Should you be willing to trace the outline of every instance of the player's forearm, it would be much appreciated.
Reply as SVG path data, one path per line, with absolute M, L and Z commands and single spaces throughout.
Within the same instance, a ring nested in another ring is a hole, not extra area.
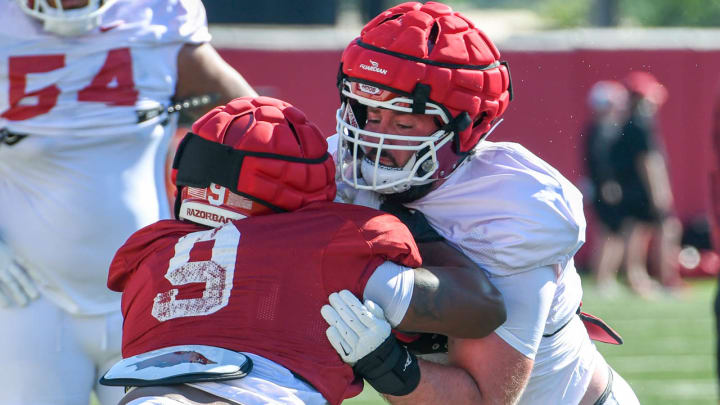
M 504 302 L 500 293 L 491 283 L 483 270 L 463 254 L 444 242 L 421 243 L 425 269 L 416 269 L 412 303 L 398 329 L 408 331 L 423 331 L 458 337 L 479 338 L 488 335 L 506 320 L 506 312 Z M 426 257 L 430 258 L 426 264 Z
M 646 154 L 639 159 L 639 171 L 641 178 L 650 194 L 651 202 L 655 208 L 663 212 L 668 211 L 672 204 L 672 195 L 670 183 L 664 159 L 660 153 L 654 151 Z
M 421 374 L 420 384 L 414 391 L 407 395 L 399 397 L 385 395 L 384 397 L 393 405 L 451 404 L 459 405 L 468 404 L 476 405 L 485 403 L 478 386 L 470 375 L 463 369 L 454 366 L 439 364 L 419 359 Z

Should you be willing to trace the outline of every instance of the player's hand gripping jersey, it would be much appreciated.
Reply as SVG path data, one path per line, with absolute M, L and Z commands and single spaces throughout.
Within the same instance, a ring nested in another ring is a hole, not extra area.
M 209 40 L 204 11 L 199 1 L 123 0 L 114 4 L 103 14 L 101 26 L 84 35 L 73 37 L 58 37 L 44 31 L 41 22 L 27 17 L 14 1 L 0 1 L 0 89 L 0 132 L 0 237 L 25 264 L 45 295 L 71 313 L 90 314 L 106 313 L 117 307 L 118 295 L 105 289 L 106 271 L 114 251 L 133 231 L 168 215 L 163 172 L 167 135 L 174 131 L 165 112 L 176 87 L 178 50 L 186 43 L 201 43 Z M 7 138 L 4 131 L 15 134 Z
M 422 263 L 417 249 L 407 229 L 395 217 L 362 207 L 335 203 L 316 202 L 291 213 L 257 216 L 233 221 L 214 229 L 177 221 L 163 221 L 137 231 L 118 252 L 111 265 L 108 285 L 112 290 L 123 291 L 122 309 L 125 320 L 123 335 L 123 358 L 168 346 L 200 344 L 253 354 L 282 365 L 311 384 L 333 405 L 359 393 L 362 387 L 360 380 L 355 380 L 351 368 L 342 361 L 325 337 L 326 325 L 319 312 L 331 292 L 347 289 L 361 297 L 369 277 L 382 262 L 390 260 L 409 267 L 417 267 Z M 242 384 L 253 384 L 251 377 L 227 382 L 242 390 Z M 246 391 L 263 392 L 263 387 L 255 386 Z M 268 379 L 277 382 L 281 375 L 268 375 Z

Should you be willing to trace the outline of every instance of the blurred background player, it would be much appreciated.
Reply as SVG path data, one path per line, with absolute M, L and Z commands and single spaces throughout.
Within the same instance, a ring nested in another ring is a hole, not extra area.
M 608 293 L 616 287 L 616 276 L 622 264 L 625 251 L 625 240 L 622 233 L 622 227 L 625 217 L 621 211 L 622 192 L 612 160 L 612 147 L 620 135 L 620 130 L 627 120 L 629 95 L 627 90 L 619 81 L 603 80 L 594 84 L 588 95 L 588 103 L 591 113 L 591 120 L 585 131 L 586 139 L 585 152 L 589 184 L 585 197 L 591 201 L 595 216 L 598 220 L 594 229 L 597 248 L 593 252 L 591 268 L 595 276 L 598 288 Z
M 503 296 L 507 311 L 507 322 L 483 339 L 449 339 L 449 365 L 420 361 L 422 380 L 417 389 L 406 396 L 388 398 L 393 404 L 487 404 L 638 404 L 632 389 L 606 362 L 589 337 L 619 343 L 617 334 L 596 319 L 586 327 L 578 315 L 583 291 L 572 257 L 584 242 L 585 223 L 581 193 L 555 169 L 517 143 L 484 141 L 506 110 L 512 95 L 509 71 L 495 46 L 469 19 L 441 3 L 410 3 L 398 5 L 374 17 L 344 51 L 338 81 L 342 102 L 337 114 L 338 136 L 337 160 L 340 179 L 354 189 L 342 195 L 353 203 L 373 203 L 409 219 L 424 216 L 437 233 L 477 262 Z
M 709 179 L 710 196 L 709 217 L 711 224 L 711 234 L 714 251 L 720 253 L 720 81 L 717 86 L 713 112 L 711 132 L 711 145 L 712 149 Z M 720 275 L 718 275 L 718 286 L 716 287 L 714 303 L 715 341 L 715 374 L 717 381 L 717 389 L 720 393 Z
M 504 321 L 504 308 L 500 296 L 473 262 L 443 242 L 436 242 L 434 252 L 442 255 L 443 266 L 418 268 L 422 259 L 409 231 L 400 221 L 386 213 L 354 205 L 335 203 L 335 168 L 323 135 L 299 110 L 280 100 L 261 97 L 236 99 L 199 119 L 180 145 L 173 166 L 173 177 L 179 189 L 175 207 L 177 220 L 159 221 L 133 234 L 113 258 L 107 286 L 123 293 L 123 360 L 106 374 L 103 382 L 142 387 L 130 392 L 121 404 L 221 403 L 252 405 L 269 404 L 338 404 L 345 398 L 358 394 L 363 386 L 324 338 L 325 327 L 319 314 L 331 291 L 347 290 L 330 296 L 330 301 L 339 311 L 364 308 L 356 296 L 376 301 L 393 325 L 404 330 L 417 330 L 469 337 L 485 336 Z M 380 392 L 400 393 L 413 389 L 419 380 L 417 362 L 391 337 L 386 334 L 373 359 L 357 366 L 377 372 L 371 383 Z M 391 328 L 380 314 L 377 333 Z M 222 366 L 233 369 L 231 373 L 213 374 Z M 387 358 L 393 359 L 392 367 L 382 370 Z M 251 359 L 252 367 L 243 367 L 245 355 Z M 357 319 L 370 320 L 368 316 L 356 311 Z M 169 382 L 188 384 L 168 386 Z
M 173 99 L 216 93 L 220 102 L 235 97 L 255 94 L 242 77 L 221 59 L 210 45 L 204 9 L 200 0 L 64 0 L 0 1 L 0 207 L 0 292 L 0 324 L 5 325 L 0 340 L 0 354 L 6 363 L 0 372 L 0 403 L 24 405 L 51 404 L 86 404 L 100 374 L 120 357 L 121 316 L 119 311 L 120 295 L 106 289 L 107 269 L 114 252 L 136 229 L 170 215 L 163 180 L 165 149 L 178 117 L 165 112 Z M 103 405 L 116 403 L 123 390 L 105 387 L 96 391 Z M 38 390 L 37 379 L 42 375 L 43 387 Z
M 655 238 L 655 253 L 658 277 L 661 285 L 669 289 L 674 289 L 681 286 L 677 262 L 683 225 L 673 214 L 673 198 L 663 144 L 657 132 L 656 113 L 667 98 L 667 89 L 649 72 L 635 71 L 624 77 L 623 82 L 629 93 L 629 115 L 616 142 L 611 147 L 611 162 L 616 171 L 621 193 L 621 209 L 624 231 L 627 236 L 625 259 L 625 266 L 630 287 L 637 293 L 643 295 L 652 294 L 657 288 L 657 283 L 648 274 L 648 256 L 651 241 Z
M 677 264 L 682 224 L 672 213 L 672 195 L 663 145 L 657 134 L 655 118 L 656 113 L 667 97 L 666 89 L 648 72 L 632 72 L 621 83 L 614 81 L 600 81 L 593 86 L 588 97 L 593 119 L 587 131 L 586 155 L 591 187 L 590 197 L 599 222 L 597 236 L 600 247 L 595 253 L 592 266 L 599 288 L 605 292 L 612 292 L 619 268 L 625 268 L 629 287 L 637 294 L 648 297 L 656 293 L 660 284 L 672 290 L 681 285 Z M 649 267 L 654 263 L 660 283 L 650 278 Z

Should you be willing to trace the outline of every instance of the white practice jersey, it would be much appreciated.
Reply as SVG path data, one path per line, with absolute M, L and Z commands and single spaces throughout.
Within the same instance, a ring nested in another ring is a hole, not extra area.
M 11 132 L 64 137 L 69 134 L 87 136 L 102 136 L 110 134 L 125 134 L 137 130 L 140 113 L 168 104 L 175 91 L 178 49 L 186 42 L 200 43 L 210 41 L 205 12 L 200 0 L 120 0 L 104 13 L 99 27 L 85 35 L 74 37 L 61 37 L 45 32 L 40 21 L 27 16 L 14 1 L 0 1 L 0 105 L 0 128 L 7 128 Z M 157 123 L 161 116 L 141 123 L 146 126 Z
M 24 14 L 14 1 L 0 1 L 0 128 L 28 136 L 13 145 L 0 144 L 0 237 L 26 266 L 46 296 L 73 314 L 98 314 L 118 310 L 120 296 L 106 288 L 108 266 L 115 252 L 135 230 L 169 216 L 164 180 L 164 163 L 167 144 L 175 119 L 164 113 L 154 117 L 145 114 L 149 110 L 167 108 L 175 89 L 177 78 L 177 54 L 183 44 L 209 41 L 204 8 L 199 0 L 120 0 L 105 13 L 101 26 L 83 36 L 63 38 L 50 35 L 42 30 L 42 24 Z
M 507 321 L 494 332 L 511 346 L 535 362 L 531 377 L 519 403 L 524 405 L 535 404 L 577 404 L 584 394 L 599 356 L 576 312 L 582 297 L 580 278 L 574 266 L 573 257 L 584 242 L 586 225 L 581 193 L 555 169 L 517 143 L 482 141 L 465 163 L 461 166 L 440 186 L 424 197 L 408 204 L 408 208 L 420 210 L 439 233 L 482 267 L 495 287 L 502 293 L 507 308 Z M 359 191 L 353 196 L 356 203 L 378 205 L 368 191 Z
M 572 258 L 584 242 L 586 226 L 581 193 L 555 169 L 517 143 L 482 141 L 472 156 L 437 189 L 407 206 L 421 211 L 438 233 L 460 249 L 486 271 L 490 280 L 503 295 L 508 315 L 507 320 L 495 333 L 517 350 L 536 361 L 531 376 L 519 404 L 578 404 L 590 381 L 597 357 L 596 351 L 576 313 L 582 297 L 582 288 Z M 557 331 L 570 320 L 568 325 L 552 337 L 541 337 Z

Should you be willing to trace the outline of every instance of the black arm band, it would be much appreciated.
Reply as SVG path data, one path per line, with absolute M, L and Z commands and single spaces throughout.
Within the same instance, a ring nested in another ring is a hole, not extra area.
M 420 379 L 420 370 L 416 357 L 397 341 L 392 334 L 377 348 L 361 359 L 354 365 L 353 369 L 357 375 L 362 377 L 379 393 L 397 396 L 402 396 L 411 393 L 418 386 Z
M 405 344 L 409 351 L 414 354 L 423 354 L 444 353 L 448 353 L 448 337 L 444 335 L 431 333 L 422 333 L 417 339 Z
M 434 228 L 430 225 L 422 212 L 415 210 L 411 210 L 401 204 L 397 203 L 384 202 L 380 207 L 381 210 L 393 215 L 399 219 L 407 226 L 414 238 L 416 243 L 432 242 L 445 240 L 442 236 L 437 233 Z

